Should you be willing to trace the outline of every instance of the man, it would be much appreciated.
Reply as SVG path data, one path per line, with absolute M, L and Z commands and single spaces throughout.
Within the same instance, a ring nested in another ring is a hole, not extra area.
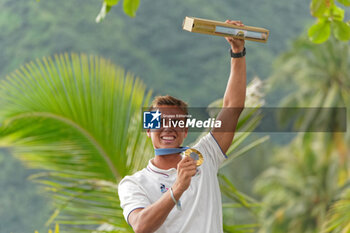
M 126 221 L 130 224 L 136 233 L 148 233 L 152 232 L 163 233 L 223 233 L 221 195 L 217 178 L 217 173 L 220 165 L 226 158 L 225 154 L 232 142 L 239 116 L 241 111 L 234 111 L 233 107 L 243 109 L 245 100 L 246 82 L 246 70 L 244 41 L 227 37 L 226 39 L 231 46 L 231 71 L 223 100 L 223 108 L 216 119 L 221 121 L 225 131 L 214 129 L 205 136 L 194 146 L 205 157 L 202 165 L 197 167 L 195 161 L 190 157 L 182 157 L 180 153 L 174 152 L 160 156 L 156 156 L 150 160 L 147 167 L 131 176 L 127 176 L 120 182 L 118 190 L 121 204 Z M 171 128 L 161 128 L 161 129 L 148 131 L 147 135 L 151 138 L 155 150 L 165 150 L 173 148 L 178 149 L 187 135 L 187 129 Z M 164 96 L 155 98 L 152 105 L 152 109 L 161 109 L 162 115 L 187 114 L 187 105 L 182 101 L 170 96 Z M 245 26 L 239 21 L 232 21 L 228 20 L 225 22 L 240 26 Z

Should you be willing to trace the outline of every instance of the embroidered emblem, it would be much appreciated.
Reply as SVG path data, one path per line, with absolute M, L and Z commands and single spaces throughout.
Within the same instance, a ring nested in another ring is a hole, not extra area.
M 160 189 L 162 193 L 164 193 L 169 189 L 167 188 L 166 188 L 164 184 L 161 184 Z

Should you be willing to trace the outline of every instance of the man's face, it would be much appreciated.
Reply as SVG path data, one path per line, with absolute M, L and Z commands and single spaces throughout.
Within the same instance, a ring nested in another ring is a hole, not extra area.
M 147 130 L 147 135 L 151 138 L 153 145 L 155 149 L 160 148 L 175 148 L 180 147 L 184 140 L 187 136 L 188 128 L 175 127 L 172 125 L 167 124 L 168 128 L 163 126 L 159 129 Z M 177 121 L 180 120 L 186 121 L 184 117 L 175 117 L 178 115 L 186 115 L 179 107 L 175 106 L 159 105 L 154 111 L 158 108 L 161 113 L 161 120 L 163 123 L 163 118 L 165 118 L 168 124 L 170 119 L 173 123 Z

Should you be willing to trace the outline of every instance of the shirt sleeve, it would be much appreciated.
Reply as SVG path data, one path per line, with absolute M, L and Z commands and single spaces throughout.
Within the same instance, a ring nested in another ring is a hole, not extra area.
M 201 137 L 200 141 L 193 147 L 199 150 L 203 155 L 204 159 L 208 159 L 216 170 L 217 171 L 222 163 L 224 162 L 227 157 L 225 153 L 224 153 L 214 137 L 213 136 L 211 132 L 210 132 L 202 138 Z
M 125 219 L 129 225 L 128 217 L 133 210 L 141 208 L 145 208 L 151 204 L 145 193 L 140 185 L 129 176 L 127 176 L 119 183 L 118 188 L 118 193 L 120 201 L 120 204 L 123 210 L 123 214 Z

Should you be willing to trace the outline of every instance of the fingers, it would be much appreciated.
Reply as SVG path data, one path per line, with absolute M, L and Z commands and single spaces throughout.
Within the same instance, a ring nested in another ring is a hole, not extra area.
M 182 170 L 186 171 L 191 170 L 196 170 L 197 168 L 196 163 L 193 164 L 192 162 L 191 164 L 189 164 L 186 166 L 182 167 Z
M 181 172 L 192 170 L 196 170 L 197 168 L 197 167 L 196 163 L 192 163 L 192 162 L 190 163 L 186 163 L 185 165 L 181 166 L 178 167 L 178 171 Z
M 185 179 L 189 179 L 196 174 L 197 170 L 196 167 L 187 167 L 189 168 L 185 168 L 180 171 L 179 172 L 179 176 Z
M 182 174 L 186 174 L 190 176 L 192 176 L 196 174 L 197 167 L 196 163 L 195 159 L 194 161 L 191 157 L 185 157 L 179 162 L 178 167 L 178 172 Z
M 187 178 L 192 178 L 190 177 L 195 176 L 197 171 L 195 167 L 194 169 L 189 169 L 184 171 L 184 176 L 189 177 Z
M 190 185 L 192 176 L 193 176 L 196 174 L 197 170 L 196 162 L 190 157 L 185 157 L 178 163 L 177 170 L 177 177 L 175 183 L 176 185 L 174 186 L 180 187 L 180 192 L 183 192 L 188 189 L 189 185 Z
M 232 24 L 237 26 L 244 27 L 245 25 L 239 20 L 226 20 L 225 23 Z M 241 39 L 236 39 L 232 37 L 225 37 L 225 39 L 230 43 L 234 43 L 232 42 L 236 41 Z
M 241 22 L 243 21 L 238 20 L 234 21 L 236 20 L 226 20 L 225 23 L 233 24 L 237 26 L 242 26 L 240 27 L 246 26 Z
M 179 165 L 184 166 L 182 167 L 187 166 L 188 166 L 192 164 L 196 165 L 196 161 L 190 157 L 186 156 L 179 162 Z
M 231 48 L 234 53 L 241 52 L 244 48 L 245 40 L 244 42 L 243 38 L 236 38 L 228 36 L 229 37 L 225 37 L 226 41 L 231 45 Z M 246 26 L 241 22 L 243 21 L 237 20 L 226 20 L 225 23 L 232 24 L 236 26 L 242 27 Z

